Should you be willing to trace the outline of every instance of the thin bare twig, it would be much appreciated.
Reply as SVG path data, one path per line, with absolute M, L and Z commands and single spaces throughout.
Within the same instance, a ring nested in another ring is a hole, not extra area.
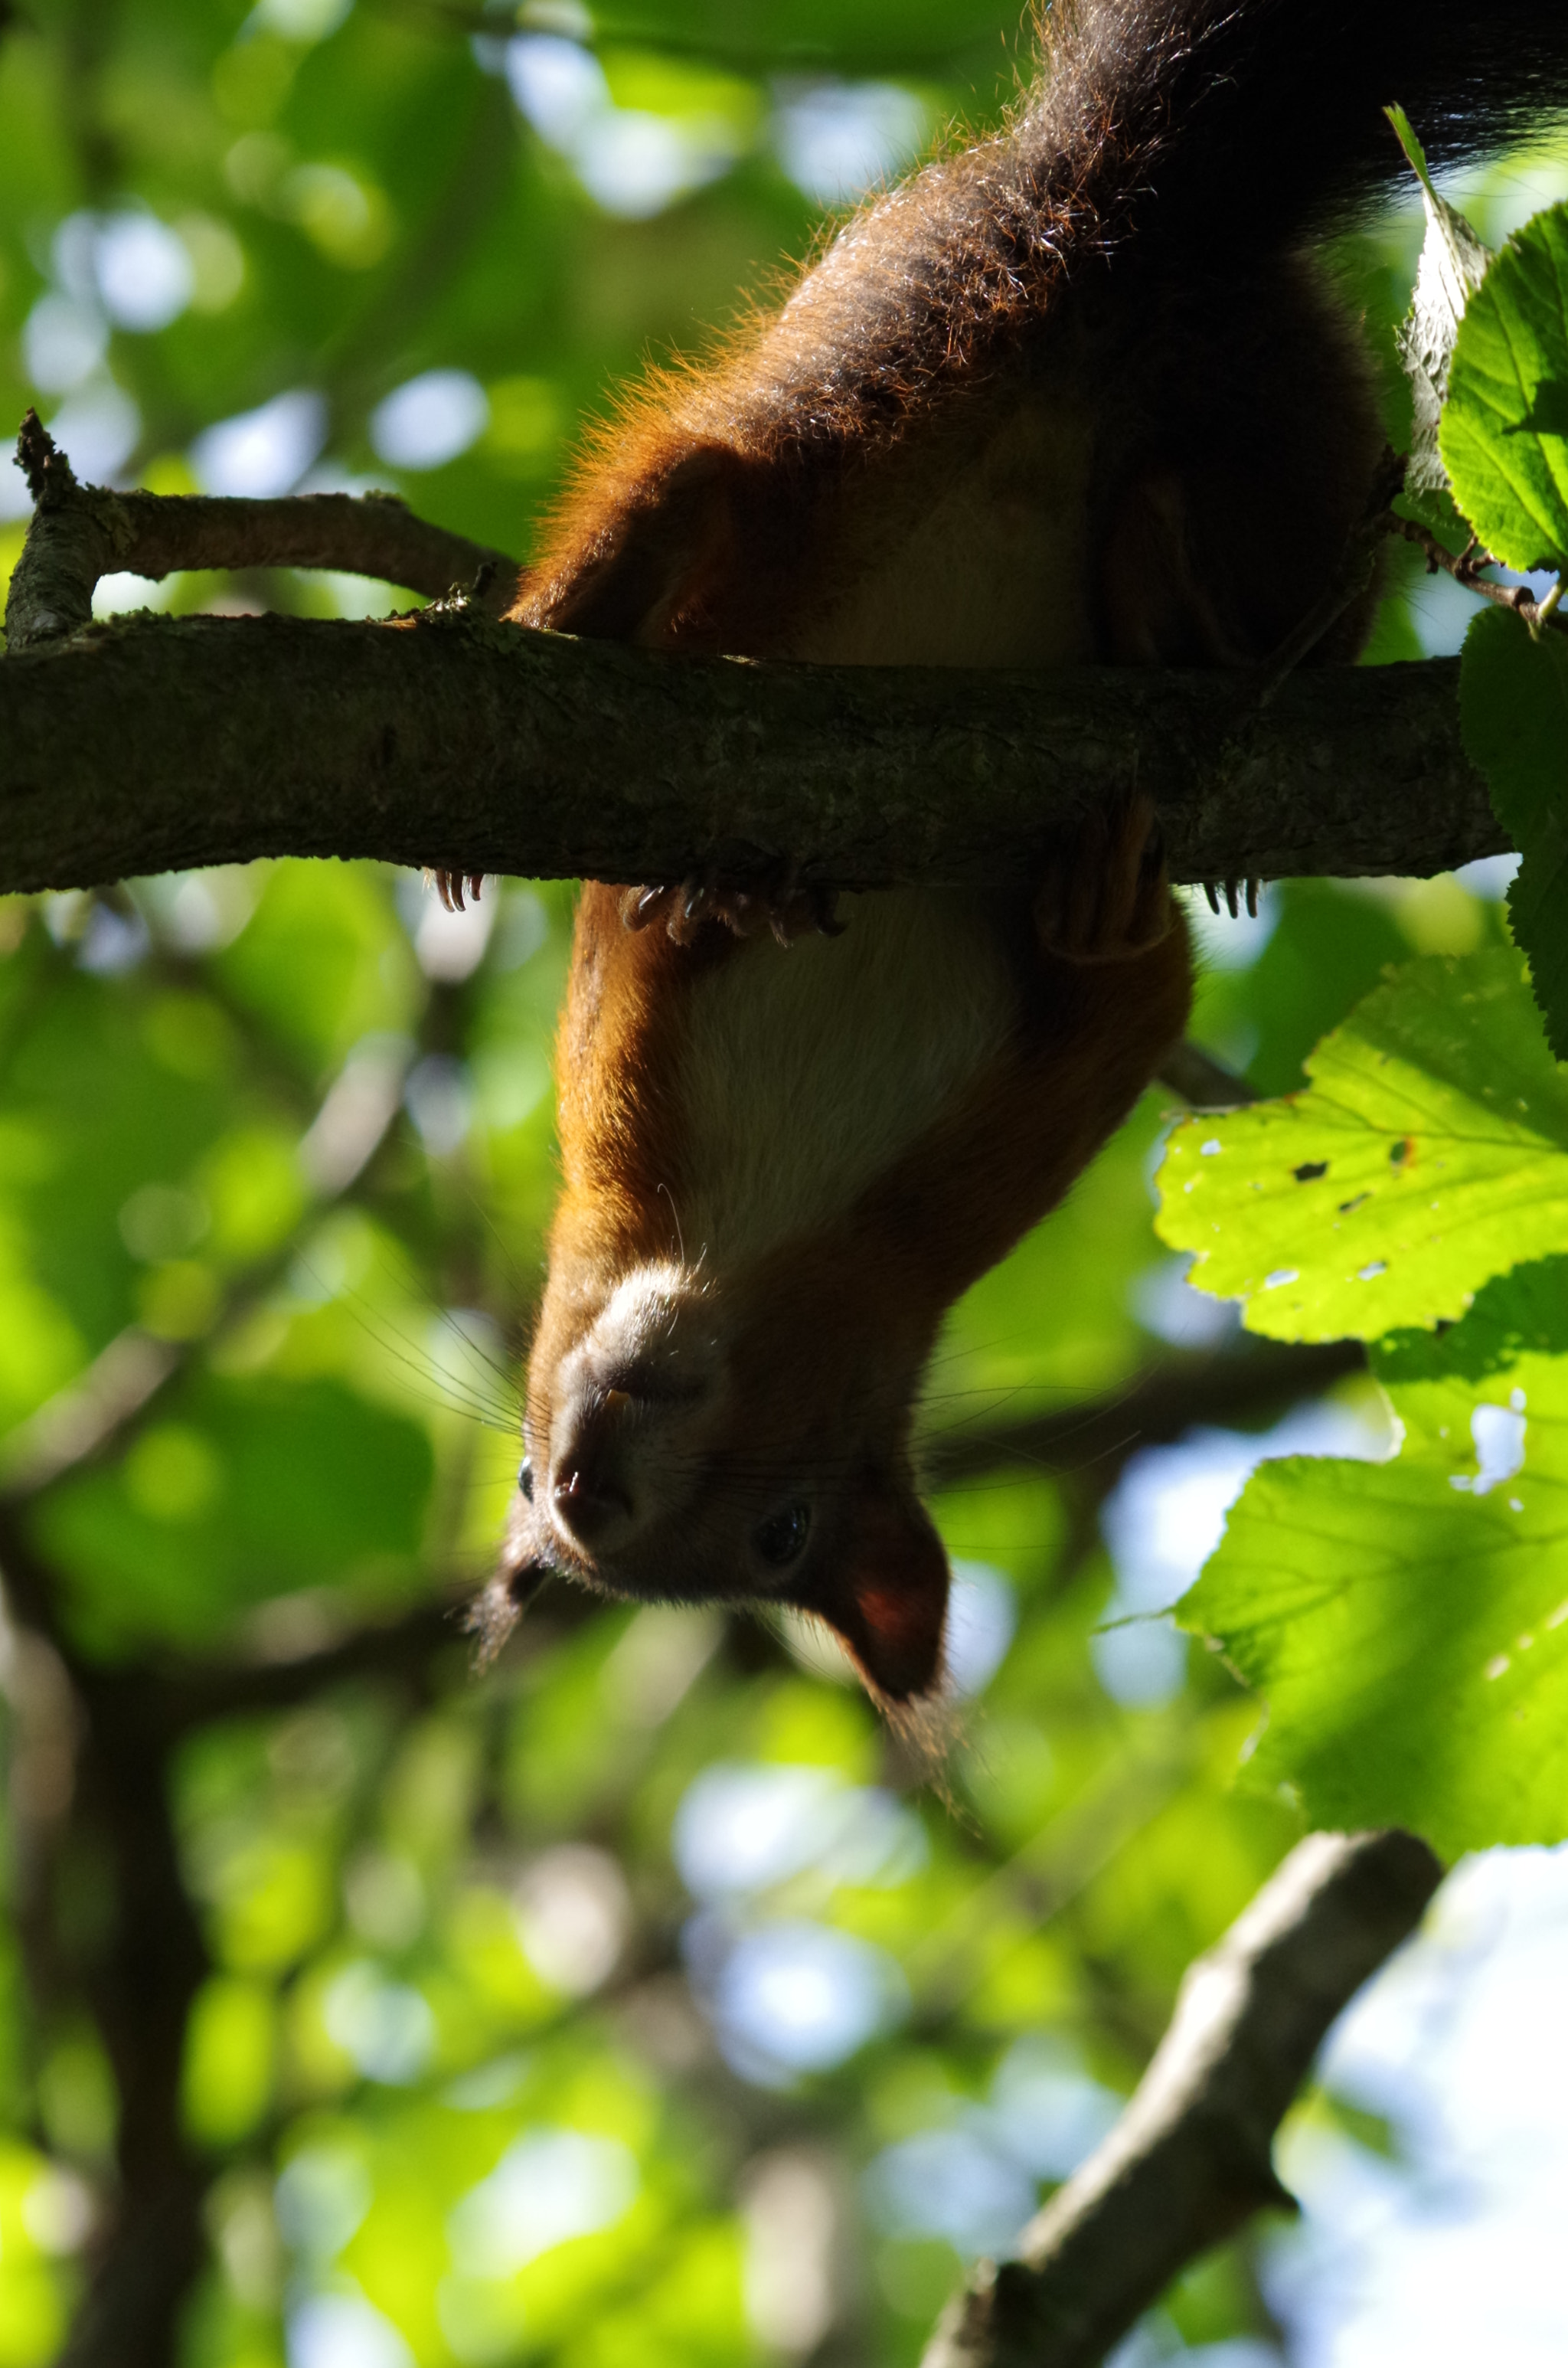
M 1568 631 L 1568 618 L 1560 611 L 1557 598 L 1550 594 L 1539 604 L 1526 584 L 1504 585 L 1493 582 L 1479 572 L 1498 563 L 1473 538 L 1460 553 L 1451 552 L 1425 525 L 1389 511 L 1383 519 L 1383 531 L 1404 540 L 1423 552 L 1428 574 L 1446 572 L 1467 591 L 1520 616 L 1531 626 L 1549 625 L 1558 631 Z
M 17 464 L 25 473 L 37 506 L 23 552 L 12 575 L 6 611 L 7 640 L 13 653 L 76 632 L 91 620 L 93 590 L 103 575 L 122 571 L 156 581 L 179 571 L 265 567 L 329 569 L 365 575 L 437 598 L 459 586 L 498 613 L 507 605 L 517 576 L 515 559 L 420 520 L 396 495 L 306 495 L 263 500 L 127 492 L 82 485 L 31 409 L 17 437 Z
M 1294 2208 L 1271 2167 L 1271 2140 L 1330 2025 L 1362 1984 L 1415 1930 L 1444 1872 L 1426 1843 L 1395 1831 L 1350 1837 L 1316 1834 L 1302 1841 L 1216 1947 L 1187 1971 L 1167 2033 L 1116 2129 L 1027 2228 L 1017 2260 L 982 2265 L 942 2317 L 922 2368 L 1093 2368 L 1186 2265 L 1262 2208 Z

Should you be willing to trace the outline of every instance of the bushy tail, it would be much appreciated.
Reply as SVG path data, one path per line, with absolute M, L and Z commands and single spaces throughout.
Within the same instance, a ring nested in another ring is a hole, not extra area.
M 1546 111 L 1568 106 L 1568 0 L 1056 0 L 1042 22 L 1048 72 L 1018 130 L 1020 149 L 1036 156 L 1052 202 L 1061 203 L 1062 165 L 1073 157 L 1082 176 L 1075 195 L 1098 212 L 1109 240 L 1135 228 L 1141 248 L 1223 242 L 1230 257 L 1269 249 L 1331 225 L 1370 202 L 1406 170 L 1382 109 L 1392 100 L 1404 105 L 1435 165 L 1518 137 Z

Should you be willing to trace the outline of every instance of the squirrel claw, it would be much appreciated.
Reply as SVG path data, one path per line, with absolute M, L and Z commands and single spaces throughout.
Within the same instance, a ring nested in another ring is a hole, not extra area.
M 1045 951 L 1076 963 L 1101 963 L 1136 958 L 1162 941 L 1171 927 L 1171 899 L 1162 829 L 1151 800 L 1139 797 L 1113 812 L 1096 811 L 1085 818 L 1072 845 L 1051 864 L 1034 902 L 1035 925 Z
M 724 888 L 710 876 L 697 875 L 676 886 L 642 886 L 627 889 L 620 900 L 621 919 L 628 929 L 637 932 L 660 919 L 675 943 L 687 946 L 709 925 L 722 927 L 742 939 L 769 931 L 779 945 L 787 948 L 801 936 L 813 933 L 836 937 L 846 925 L 836 917 L 835 892 L 818 884 L 797 886 L 791 866 L 775 890 Z
M 443 907 L 449 913 L 460 913 L 465 910 L 465 891 L 476 905 L 481 900 L 484 873 L 454 871 L 442 868 L 426 870 L 425 878 L 427 885 L 433 887 Z
M 1206 900 L 1211 912 L 1218 916 L 1221 908 L 1221 900 L 1231 918 L 1238 918 L 1244 894 L 1244 909 L 1249 918 L 1257 918 L 1260 894 L 1264 882 L 1257 875 L 1220 881 L 1205 880 L 1201 883 Z

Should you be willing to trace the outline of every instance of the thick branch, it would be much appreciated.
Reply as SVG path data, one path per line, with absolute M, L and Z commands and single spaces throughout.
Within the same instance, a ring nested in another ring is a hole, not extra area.
M 1404 1833 L 1311 1837 L 1300 1845 L 1216 1948 L 1188 1969 L 1169 2031 L 1112 2135 L 1026 2229 L 1017 2260 L 982 2267 L 945 2315 L 925 2356 L 924 2368 L 1092 2368 L 1187 2263 L 1265 2206 L 1290 2203 L 1270 2165 L 1271 2139 L 1335 2015 L 1416 1925 L 1443 1873 L 1427 1846 Z
M 31 411 L 18 438 L 18 458 L 38 503 L 27 542 L 11 579 L 5 621 L 12 653 L 76 631 L 90 622 L 93 588 L 103 575 L 123 570 L 155 581 L 181 570 L 284 567 L 330 569 L 369 576 L 435 598 L 483 577 L 498 609 L 506 607 L 517 573 L 515 560 L 417 518 L 396 495 L 310 495 L 264 500 L 200 496 L 166 496 L 81 485 Z
M 86 1990 L 114 2069 L 119 2109 L 116 2153 L 119 2191 L 115 2220 L 71 2329 L 60 2368 L 167 2368 L 184 2301 L 206 2252 L 201 2203 L 211 2171 L 185 2136 L 180 2110 L 180 2079 L 190 2007 L 210 1967 L 200 1929 L 183 1879 L 169 1806 L 167 1751 L 139 1674 L 107 1670 L 79 1661 L 72 1673 L 86 1713 L 86 1741 L 81 1757 L 75 1826 L 85 1843 L 97 1842 L 113 1880 L 113 1922 L 85 1970 Z
M 467 871 L 673 882 L 710 867 L 733 883 L 764 882 L 793 865 L 798 882 L 848 887 L 1018 879 L 1087 808 L 1142 791 L 1155 801 L 1176 878 L 1434 872 L 1506 845 L 1460 746 L 1452 662 L 1292 676 L 1262 709 L 1244 677 L 1100 669 L 1043 674 L 809 667 L 686 659 L 520 631 L 456 603 L 399 626 L 266 619 L 122 619 L 0 662 L 0 890 L 81 887 L 132 874 L 274 855 L 365 856 Z
M 94 1914 L 74 1931 L 54 1906 L 51 1970 L 65 1990 L 34 1999 L 40 2019 L 69 2012 L 77 1984 L 87 1998 L 112 2065 L 118 2096 L 117 2200 L 61 2359 L 61 2368 L 167 2368 L 185 2297 L 203 2259 L 202 2198 L 211 2172 L 187 2140 L 181 2116 L 180 2086 L 188 2011 L 210 1966 L 205 1943 L 181 1871 L 167 1792 L 172 1728 L 158 1685 L 142 1671 L 106 1667 L 77 1651 L 59 1613 L 60 1580 L 15 1520 L 0 1508 L 0 1560 L 8 1602 L 58 1658 L 79 1717 L 74 1788 L 62 1787 L 76 1850 L 94 1871 Z

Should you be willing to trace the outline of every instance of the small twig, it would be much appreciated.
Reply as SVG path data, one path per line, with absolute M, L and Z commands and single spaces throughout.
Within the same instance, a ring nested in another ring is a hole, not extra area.
M 498 614 L 508 605 L 517 576 L 514 559 L 417 518 L 395 495 L 306 495 L 266 500 L 126 492 L 82 485 L 31 409 L 17 438 L 17 460 L 35 499 L 35 517 L 11 581 L 6 620 L 13 652 L 78 631 L 91 620 L 93 590 L 102 575 L 124 571 L 155 581 L 181 571 L 267 567 L 325 569 L 365 575 L 437 598 L 456 586 L 472 586 L 475 603 Z
M 1417 521 L 1389 511 L 1381 522 L 1382 531 L 1405 540 L 1425 553 L 1428 574 L 1446 572 L 1468 592 L 1521 616 L 1532 629 L 1549 624 L 1559 630 L 1568 630 L 1568 618 L 1558 612 L 1558 599 L 1551 593 L 1538 605 L 1526 585 L 1500 585 L 1482 575 L 1480 569 L 1497 564 L 1473 536 L 1461 552 L 1452 553 L 1429 529 Z
M 78 489 L 68 457 L 59 450 L 31 406 L 25 415 L 17 436 L 16 464 L 23 472 L 35 506 L 48 507 L 59 507 Z
M 1560 576 L 1537 608 L 1531 630 L 1538 634 L 1541 628 L 1551 624 L 1562 622 L 1558 613 L 1563 592 L 1563 579 Z
M 1271 2167 L 1271 2140 L 1330 2025 L 1359 1987 L 1415 1928 L 1443 1873 L 1426 1843 L 1393 1830 L 1353 1837 L 1313 1835 L 1300 1844 L 1215 1949 L 1188 1969 L 1170 2027 L 1134 2097 L 1108 2139 L 1025 2230 L 1018 2257 L 999 2266 L 983 2262 L 944 2316 L 925 2355 L 924 2368 L 1092 2368 L 1188 2263 L 1263 2208 L 1295 2208 Z

